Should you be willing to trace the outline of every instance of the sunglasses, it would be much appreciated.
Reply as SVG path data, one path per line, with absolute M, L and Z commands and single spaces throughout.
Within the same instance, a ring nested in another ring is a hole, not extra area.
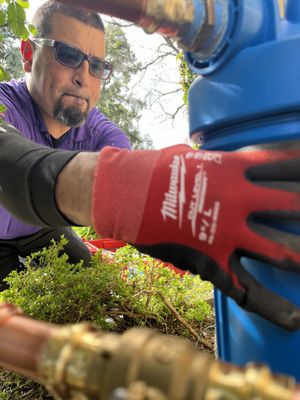
M 30 40 L 36 44 L 41 46 L 42 45 L 48 46 L 54 48 L 55 57 L 56 61 L 63 65 L 74 69 L 78 69 L 82 64 L 84 60 L 87 60 L 89 64 L 89 73 L 95 77 L 102 80 L 107 80 L 111 75 L 113 69 L 113 65 L 103 60 L 96 57 L 87 55 L 78 49 L 64 43 L 55 40 L 43 38 L 35 38 Z

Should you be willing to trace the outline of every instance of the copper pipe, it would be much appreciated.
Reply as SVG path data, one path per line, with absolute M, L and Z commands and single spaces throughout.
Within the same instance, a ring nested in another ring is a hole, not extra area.
M 12 304 L 2 303 L 0 306 L 0 365 L 5 368 L 11 370 L 21 373 L 26 376 L 32 378 L 37 378 L 38 363 L 45 344 L 57 329 L 55 325 L 33 320 L 23 315 L 22 311 Z

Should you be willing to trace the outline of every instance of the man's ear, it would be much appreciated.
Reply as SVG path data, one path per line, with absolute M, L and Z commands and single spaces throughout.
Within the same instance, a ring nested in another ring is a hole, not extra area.
M 23 68 L 25 72 L 31 72 L 32 60 L 32 53 L 33 55 L 32 46 L 32 42 L 29 40 L 23 41 L 25 40 L 21 40 L 21 45 L 20 49 L 22 57 L 23 67 Z

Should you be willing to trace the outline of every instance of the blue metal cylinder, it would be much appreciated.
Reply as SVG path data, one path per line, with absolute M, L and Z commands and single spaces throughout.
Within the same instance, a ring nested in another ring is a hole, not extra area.
M 251 31 L 246 34 L 247 42 L 236 52 L 232 51 L 231 56 L 220 66 L 204 76 L 196 79 L 189 91 L 189 112 L 191 136 L 198 138 L 206 149 L 232 150 L 247 145 L 266 142 L 291 139 L 300 139 L 300 53 L 300 0 L 288 0 L 286 7 L 286 18 L 280 18 L 277 0 L 255 0 L 258 12 L 263 14 L 258 17 L 267 18 L 261 21 L 266 30 L 258 41 L 257 34 L 253 35 L 253 43 L 249 39 Z M 216 290 L 215 299 L 218 353 L 220 357 L 228 362 L 243 365 L 250 361 L 265 362 L 275 372 L 287 373 L 293 375 L 300 381 L 300 331 L 290 333 L 253 314 L 244 311 L 234 302 Z M 245 267 L 260 283 L 300 306 L 300 274 L 288 273 L 250 259 L 246 258 L 241 261 Z M 276 227 L 300 235 L 300 224 L 287 222 Z M 233 182 L 232 194 L 238 197 L 238 191 Z M 236 4 L 249 3 L 248 1 L 237 0 Z M 251 29 L 251 25 L 247 22 L 244 29 Z M 247 12 L 247 7 L 241 7 L 242 12 Z M 246 20 L 247 16 L 241 15 L 240 20 Z M 191 69 L 195 70 L 193 62 Z

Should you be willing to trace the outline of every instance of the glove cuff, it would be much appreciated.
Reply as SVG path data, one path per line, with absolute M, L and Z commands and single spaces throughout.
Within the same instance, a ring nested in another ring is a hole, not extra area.
M 92 210 L 93 218 L 93 224 L 98 234 L 124 240 L 130 243 L 134 243 L 138 233 L 142 220 L 146 201 L 154 167 L 161 153 L 157 151 L 137 151 L 131 152 L 124 149 L 117 149 L 114 147 L 105 147 L 99 154 L 98 162 L 95 171 L 94 178 Z

